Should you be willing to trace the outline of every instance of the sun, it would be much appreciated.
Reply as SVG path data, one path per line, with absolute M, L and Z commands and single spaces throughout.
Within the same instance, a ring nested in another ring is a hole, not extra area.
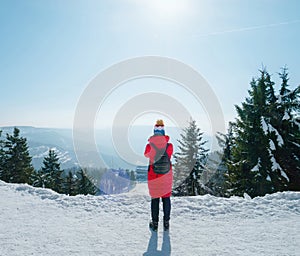
M 190 2 L 189 0 L 153 0 L 149 1 L 145 1 L 146 7 L 148 10 L 150 14 L 152 14 L 153 19 L 159 19 L 156 21 L 165 21 L 167 22 L 174 21 L 174 19 L 181 17 L 186 17 L 191 9 Z
M 151 3 L 152 7 L 156 12 L 167 15 L 168 16 L 174 15 L 174 16 L 184 11 L 187 7 L 187 2 L 178 0 L 152 0 Z

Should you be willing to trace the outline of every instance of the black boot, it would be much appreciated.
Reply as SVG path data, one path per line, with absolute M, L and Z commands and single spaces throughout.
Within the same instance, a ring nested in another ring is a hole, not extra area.
M 169 219 L 167 222 L 165 219 L 164 224 L 164 230 L 167 231 L 169 230 Z
M 151 230 L 156 232 L 158 229 L 158 222 L 154 221 L 151 221 L 149 225 L 149 227 Z

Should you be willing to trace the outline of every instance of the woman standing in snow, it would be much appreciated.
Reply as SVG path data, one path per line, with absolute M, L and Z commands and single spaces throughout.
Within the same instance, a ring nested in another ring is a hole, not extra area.
M 170 198 L 172 190 L 173 177 L 171 161 L 170 161 L 173 151 L 173 145 L 169 141 L 169 136 L 165 135 L 164 125 L 163 120 L 157 120 L 157 121 L 154 127 L 154 135 L 149 138 L 144 153 L 145 157 L 149 158 L 148 177 L 148 185 L 149 193 L 151 197 L 151 214 L 152 220 L 149 226 L 153 231 L 157 231 L 159 218 L 159 208 L 160 198 L 162 198 L 163 205 L 164 219 L 164 229 L 167 230 L 169 229 L 169 224 L 171 208 L 171 202 Z

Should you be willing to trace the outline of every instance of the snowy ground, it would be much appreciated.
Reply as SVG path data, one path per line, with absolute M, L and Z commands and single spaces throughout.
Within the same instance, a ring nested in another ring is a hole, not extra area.
M 83 255 L 190 255 L 300 255 L 300 193 L 288 192 L 275 194 L 253 199 L 235 197 L 228 199 L 216 198 L 208 195 L 204 196 L 183 198 L 172 198 L 172 213 L 171 228 L 169 232 L 163 232 L 161 223 L 157 234 L 153 234 L 148 230 L 149 212 L 149 199 L 145 184 L 138 184 L 134 190 L 127 194 L 104 196 L 82 196 L 70 197 L 56 194 L 50 190 L 33 188 L 27 185 L 21 185 L 7 184 L 0 181 L 0 256 L 31 255 Z

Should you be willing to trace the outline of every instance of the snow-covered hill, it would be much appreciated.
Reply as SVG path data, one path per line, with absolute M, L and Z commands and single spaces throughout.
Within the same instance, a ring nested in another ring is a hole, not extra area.
M 300 255 L 300 193 L 292 192 L 277 193 L 253 199 L 247 198 L 233 197 L 229 199 L 219 198 L 208 195 L 204 196 L 180 198 L 172 198 L 172 211 L 171 228 L 169 232 L 163 232 L 160 222 L 159 233 L 151 233 L 148 229 L 150 199 L 147 193 L 146 184 L 138 184 L 133 190 L 128 193 L 118 195 L 98 196 L 78 196 L 72 197 L 61 195 L 47 189 L 34 188 L 27 185 L 8 184 L 0 181 L 0 255 L 6 256 L 15 255 L 120 255 L 269 255 Z

